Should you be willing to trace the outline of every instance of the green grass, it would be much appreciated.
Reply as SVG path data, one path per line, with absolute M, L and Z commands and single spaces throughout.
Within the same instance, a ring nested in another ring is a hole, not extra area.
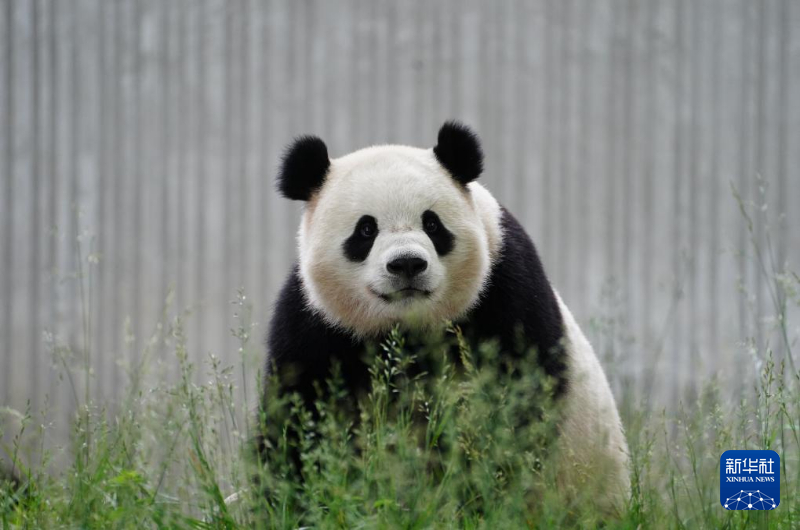
M 522 425 L 516 420 L 534 397 L 546 394 L 547 380 L 509 366 L 499 367 L 489 346 L 480 352 L 481 366 L 476 368 L 470 351 L 462 350 L 467 368 L 460 372 L 444 360 L 424 377 L 409 376 L 416 362 L 399 331 L 394 332 L 374 357 L 372 393 L 365 399 L 358 424 L 336 404 L 337 380 L 331 381 L 333 400 L 318 404 L 316 416 L 301 407 L 298 400 L 270 400 L 268 412 L 276 444 L 266 467 L 254 457 L 251 440 L 259 415 L 248 413 L 249 425 L 238 424 L 242 405 L 234 400 L 231 369 L 209 360 L 205 385 L 194 384 L 194 367 L 188 362 L 180 317 L 173 320 L 161 340 L 171 346 L 182 371 L 178 383 L 148 390 L 132 389 L 114 420 L 91 404 L 81 409 L 74 422 L 70 465 L 61 473 L 46 472 L 46 462 L 37 469 L 21 468 L 22 489 L 3 488 L 0 494 L 0 523 L 4 527 L 54 528 L 59 527 L 292 528 L 305 525 L 317 528 L 423 528 L 440 527 L 511 528 L 596 527 L 602 520 L 606 528 L 796 528 L 800 522 L 798 460 L 800 456 L 800 381 L 786 373 L 785 366 L 767 362 L 752 396 L 735 407 L 724 406 L 714 386 L 673 414 L 647 415 L 628 402 L 623 409 L 635 411 L 626 423 L 632 458 L 633 496 L 618 519 L 604 519 L 580 498 L 567 499 L 554 491 L 550 459 L 557 406 L 537 402 L 542 421 Z M 726 512 L 718 503 L 718 456 L 728 448 L 772 448 L 782 456 L 782 504 L 772 513 Z M 299 431 L 306 482 L 296 481 L 286 455 L 291 440 L 288 425 Z M 6 451 L 17 457 L 26 431 Z M 24 414 L 23 425 L 28 429 L 35 421 Z
M 551 459 L 558 449 L 553 432 L 559 404 L 546 401 L 550 382 L 539 375 L 499 361 L 491 344 L 473 351 L 460 343 L 461 370 L 441 355 L 438 341 L 426 348 L 408 347 L 405 336 L 397 330 L 371 354 L 373 387 L 356 419 L 341 406 L 339 384 L 335 375 L 330 382 L 331 401 L 317 403 L 314 415 L 295 399 L 269 399 L 261 412 L 252 364 L 244 355 L 239 366 L 224 366 L 212 356 L 200 366 L 191 363 L 184 328 L 188 314 L 166 311 L 141 356 L 141 363 L 130 369 L 130 384 L 112 411 L 91 400 L 76 372 L 89 372 L 88 361 L 54 344 L 53 353 L 81 406 L 73 419 L 71 445 L 60 452 L 43 449 L 42 439 L 49 435 L 40 418 L 28 412 L 5 410 L 3 416 L 16 415 L 21 427 L 3 451 L 21 477 L 21 486 L 0 485 L 0 528 L 297 528 L 304 525 L 315 528 L 796 528 L 800 527 L 800 375 L 793 366 L 794 343 L 786 324 L 787 305 L 800 305 L 800 277 L 764 266 L 774 297 L 777 332 L 788 355 L 775 362 L 770 347 L 754 345 L 757 373 L 735 404 L 725 395 L 725 381 L 713 381 L 672 409 L 659 412 L 627 393 L 619 400 L 631 452 L 632 497 L 616 519 L 601 516 L 587 500 L 593 488 L 568 497 L 555 490 Z M 781 457 L 781 505 L 773 512 L 728 512 L 719 505 L 719 457 L 726 449 L 774 449 Z M 240 324 L 233 331 L 242 352 L 257 351 L 242 292 L 235 302 Z M 265 463 L 255 458 L 252 436 L 263 427 L 275 442 Z M 287 456 L 290 444 L 300 444 L 305 482 L 296 480 Z M 168 383 L 152 374 L 164 354 L 180 375 Z M 518 421 L 533 401 L 541 421 Z M 241 372 L 251 388 L 235 389 L 235 373 Z M 754 259 L 765 264 L 763 249 L 753 240 Z M 424 356 L 428 374 L 414 374 Z M 459 341 L 458 329 L 449 329 L 448 340 Z M 67 457 L 66 465 L 52 462 Z

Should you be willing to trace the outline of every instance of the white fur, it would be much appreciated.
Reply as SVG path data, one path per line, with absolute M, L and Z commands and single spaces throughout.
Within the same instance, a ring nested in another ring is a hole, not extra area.
M 358 336 L 374 335 L 385 331 L 395 323 L 435 324 L 461 317 L 476 303 L 484 286 L 500 244 L 500 209 L 495 199 L 477 183 L 470 183 L 471 194 L 462 189 L 436 160 L 432 150 L 401 146 L 377 146 L 360 150 L 332 161 L 324 186 L 311 200 L 304 214 L 299 233 L 300 271 L 306 296 L 311 306 L 331 324 L 342 327 Z M 375 293 L 388 294 L 396 290 L 396 279 L 386 271 L 386 264 L 395 257 L 410 253 L 425 259 L 429 265 L 418 279 L 420 285 L 432 294 L 388 303 Z M 364 214 L 377 218 L 379 232 L 368 258 L 362 263 L 348 262 L 343 255 L 342 244 L 353 232 L 355 225 Z M 435 211 L 447 229 L 454 234 L 457 242 L 452 252 L 440 258 L 423 230 L 421 216 L 425 210 Z
M 602 368 L 591 345 L 582 332 L 571 313 L 558 294 L 556 294 L 566 330 L 565 338 L 568 388 L 565 394 L 561 421 L 559 425 L 562 443 L 559 448 L 558 474 L 560 486 L 567 488 L 593 492 L 592 499 L 609 513 L 623 507 L 630 492 L 628 461 L 628 448 L 614 398 Z

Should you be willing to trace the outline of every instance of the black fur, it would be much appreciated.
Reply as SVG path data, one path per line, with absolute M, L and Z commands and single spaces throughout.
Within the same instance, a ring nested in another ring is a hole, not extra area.
M 316 190 L 320 189 L 330 166 L 326 144 L 319 138 L 314 136 L 300 136 L 285 151 L 277 180 L 279 190 L 287 199 L 308 201 Z
M 453 249 L 455 237 L 444 225 L 436 213 L 430 210 L 426 210 L 422 216 L 422 225 L 424 230 L 433 243 L 438 255 L 443 256 L 448 254 Z
M 365 351 L 364 343 L 353 338 L 347 333 L 330 326 L 316 313 L 308 308 L 302 289 L 298 268 L 295 267 L 280 292 L 269 328 L 267 340 L 268 353 L 263 386 L 265 399 L 270 392 L 268 386 L 273 375 L 277 376 L 279 383 L 276 395 L 285 396 L 296 392 L 302 399 L 307 410 L 314 411 L 314 401 L 325 396 L 318 395 L 318 389 L 324 389 L 333 369 L 334 363 L 338 364 L 344 387 L 348 393 L 348 402 L 338 402 L 343 411 L 349 409 L 355 414 L 357 400 L 369 387 L 368 365 L 362 358 Z M 260 424 L 256 439 L 257 453 L 264 463 L 270 462 L 269 446 L 276 447 L 282 434 L 274 432 L 281 425 L 270 425 L 276 418 L 267 417 L 264 424 Z M 295 470 L 301 470 L 300 452 L 295 448 L 291 449 L 290 456 Z M 286 433 L 297 444 L 297 432 Z M 263 411 L 268 410 L 268 405 L 264 402 Z
M 433 150 L 436 157 L 442 166 L 448 170 L 456 181 L 465 186 L 470 182 L 478 178 L 483 169 L 483 154 L 478 137 L 473 131 L 466 126 L 456 121 L 448 121 L 439 130 L 437 144 Z
M 555 398 L 560 397 L 567 390 L 566 365 L 561 340 L 564 334 L 564 322 L 555 296 L 533 243 L 517 220 L 503 208 L 502 218 L 503 244 L 499 261 L 493 266 L 488 286 L 483 293 L 479 304 L 471 311 L 461 326 L 466 335 L 474 341 L 482 341 L 494 337 L 500 340 L 501 351 L 507 354 L 516 355 L 531 347 L 536 347 L 540 367 L 555 380 Z
M 299 270 L 295 267 L 281 290 L 269 328 L 267 343 L 268 351 L 268 363 L 265 374 L 270 374 L 276 368 L 281 384 L 281 392 L 297 392 L 311 404 L 315 398 L 314 382 L 323 383 L 329 376 L 334 362 L 338 362 L 341 366 L 345 387 L 355 395 L 366 389 L 369 381 L 367 367 L 361 357 L 365 351 L 363 342 L 352 338 L 350 334 L 329 325 L 315 312 L 309 309 L 302 291 Z
M 357 222 L 353 232 L 343 244 L 343 251 L 348 260 L 355 262 L 362 262 L 367 258 L 370 252 L 378 233 L 378 229 L 377 222 L 374 217 L 367 215 L 363 215 Z M 372 226 L 373 230 L 371 234 L 367 235 L 362 232 L 366 225 Z

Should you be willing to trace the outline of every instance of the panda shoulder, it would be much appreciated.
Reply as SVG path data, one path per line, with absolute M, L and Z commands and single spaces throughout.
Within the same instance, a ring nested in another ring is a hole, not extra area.
M 274 307 L 267 337 L 267 348 L 270 362 L 278 364 L 288 359 L 295 361 L 312 358 L 328 350 L 331 346 L 349 342 L 349 336 L 328 322 L 315 310 L 308 303 L 302 284 L 302 280 L 298 266 L 295 266 L 283 284 Z
M 472 181 L 468 186 L 472 200 L 473 206 L 478 214 L 487 238 L 488 247 L 492 263 L 496 262 L 499 256 L 503 240 L 503 231 L 502 224 L 503 210 L 499 203 L 491 193 L 483 186 L 480 183 Z

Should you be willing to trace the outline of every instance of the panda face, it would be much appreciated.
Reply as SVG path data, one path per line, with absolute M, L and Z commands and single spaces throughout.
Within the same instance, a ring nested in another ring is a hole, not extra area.
M 490 239 L 496 244 L 497 230 L 487 229 L 486 206 L 477 202 L 495 201 L 477 184 L 461 185 L 439 163 L 432 150 L 398 146 L 382 146 L 367 148 L 331 161 L 324 184 L 310 200 L 303 217 L 299 237 L 301 277 L 308 301 L 329 323 L 345 328 L 360 336 L 374 335 L 385 331 L 397 322 L 412 327 L 427 327 L 460 317 L 476 302 L 488 274 L 492 258 Z M 499 220 L 499 209 L 495 204 L 496 216 Z
M 300 273 L 304 294 L 309 306 L 328 322 L 362 337 L 381 334 L 397 322 L 415 328 L 440 325 L 444 320 L 456 320 L 476 304 L 500 245 L 500 206 L 484 188 L 473 181 L 482 170 L 482 156 L 477 137 L 467 128 L 451 121 L 440 128 L 437 146 L 433 150 L 391 145 L 366 148 L 331 161 L 324 143 L 316 137 L 300 137 L 286 152 L 278 179 L 279 188 L 286 198 L 307 201 L 299 233 Z

